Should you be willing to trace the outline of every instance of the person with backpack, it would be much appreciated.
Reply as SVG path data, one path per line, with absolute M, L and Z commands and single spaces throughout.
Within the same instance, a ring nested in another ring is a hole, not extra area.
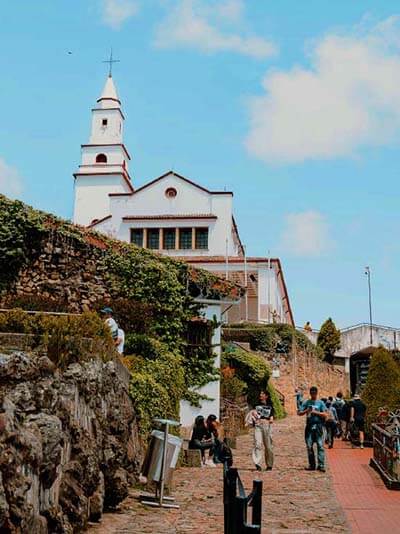
M 339 423 L 338 424 L 338 429 L 341 437 L 345 434 L 346 424 L 344 417 L 344 411 L 345 401 L 343 398 L 343 394 L 340 390 L 338 393 L 337 391 L 336 397 L 333 402 L 333 407 L 335 408 L 337 415 Z
M 337 413 L 333 403 L 333 398 L 329 397 L 326 404 L 327 412 L 327 417 L 325 422 L 327 434 L 327 442 L 329 449 L 333 448 L 334 441 L 339 423 L 339 421 Z
M 359 394 L 355 394 L 353 400 L 350 405 L 351 410 L 350 413 L 350 421 L 354 428 L 354 432 L 359 435 L 360 443 L 360 448 L 363 449 L 364 447 L 365 420 L 366 410 L 366 405 L 362 401 Z
M 310 397 L 308 400 L 304 401 L 298 413 L 298 415 L 307 417 L 305 431 L 305 439 L 308 456 L 309 466 L 305 468 L 308 471 L 315 471 L 316 469 L 325 473 L 324 429 L 325 421 L 328 415 L 326 405 L 322 400 L 318 400 L 318 391 L 317 387 L 313 386 L 310 389 Z M 316 444 L 317 448 L 318 467 L 316 463 L 314 448 L 314 444 Z

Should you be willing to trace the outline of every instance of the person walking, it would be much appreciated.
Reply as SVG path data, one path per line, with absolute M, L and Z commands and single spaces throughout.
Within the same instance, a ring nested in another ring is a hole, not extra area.
M 295 390 L 295 392 L 296 408 L 298 412 L 303 402 L 303 389 L 300 387 L 296 387 Z
M 99 311 L 102 314 L 104 318 L 104 322 L 109 329 L 110 329 L 111 335 L 114 341 L 115 345 L 118 345 L 118 325 L 113 316 L 113 312 L 112 308 L 108 307 L 105 307 Z
M 343 393 L 341 391 L 337 392 L 337 393 L 333 403 L 333 406 L 335 409 L 338 417 L 339 423 L 340 436 L 344 436 L 346 431 L 345 410 L 344 411 L 345 404 L 346 404 L 344 399 L 343 398 Z
M 365 423 L 366 405 L 362 401 L 359 394 L 355 394 L 353 400 L 350 405 L 350 423 L 354 425 L 355 432 L 359 434 L 360 442 L 360 448 L 363 449 L 364 447 L 365 427 Z
M 328 414 L 326 406 L 322 400 L 318 400 L 318 388 L 314 386 L 310 388 L 310 399 L 305 400 L 297 414 L 301 416 L 306 415 L 307 417 L 305 432 L 305 440 L 307 449 L 309 466 L 305 470 L 312 471 L 317 469 L 322 472 L 325 472 L 324 429 L 324 424 Z M 318 467 L 316 464 L 314 449 L 314 443 L 317 447 Z
M 270 396 L 268 392 L 262 390 L 259 395 L 259 401 L 253 410 L 250 411 L 246 418 L 246 425 L 254 427 L 254 445 L 252 455 L 253 461 L 257 470 L 260 471 L 262 470 L 261 464 L 262 460 L 262 449 L 264 445 L 264 455 L 266 466 L 266 470 L 272 470 L 274 459 L 272 433 L 272 425 L 274 418 L 274 410 Z
M 339 423 L 338 415 L 337 414 L 336 409 L 333 404 L 333 398 L 329 397 L 326 404 L 327 410 L 328 415 L 326 419 L 327 442 L 329 449 L 333 448 L 334 441 Z

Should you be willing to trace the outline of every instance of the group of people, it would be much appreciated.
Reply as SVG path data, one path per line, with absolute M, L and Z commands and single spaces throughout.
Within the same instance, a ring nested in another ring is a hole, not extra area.
M 223 426 L 214 414 L 210 414 L 206 420 L 203 415 L 198 415 L 195 419 L 191 437 L 188 448 L 200 450 L 202 461 L 202 466 L 214 467 L 219 463 L 228 462 L 228 465 L 232 465 L 232 454 L 230 449 L 226 443 Z
M 348 440 L 351 434 L 359 435 L 360 447 L 364 448 L 364 439 L 366 407 L 357 393 L 352 400 L 345 400 L 343 396 L 342 392 L 338 392 L 335 398 L 331 397 L 318 399 L 318 389 L 314 386 L 310 388 L 310 398 L 303 401 L 303 391 L 298 387 L 295 392 L 297 407 L 297 413 L 301 416 L 306 416 L 305 439 L 307 448 L 309 465 L 306 470 L 314 470 L 325 471 L 325 458 L 324 441 L 327 443 L 329 448 L 333 447 L 335 437 L 340 437 L 344 440 Z M 317 463 L 315 457 L 314 444 L 316 444 L 317 452 Z

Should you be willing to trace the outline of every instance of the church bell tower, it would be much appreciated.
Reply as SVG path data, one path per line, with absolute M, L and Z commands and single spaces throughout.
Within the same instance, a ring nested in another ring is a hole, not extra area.
M 73 222 L 85 226 L 89 225 L 95 220 L 99 220 L 109 215 L 109 193 L 133 193 L 133 188 L 128 170 L 129 166 L 130 156 L 123 142 L 123 131 L 124 117 L 120 102 L 112 76 L 110 72 L 101 95 L 92 111 L 91 133 L 88 144 L 81 145 L 81 163 L 78 170 L 74 175 L 75 185 Z

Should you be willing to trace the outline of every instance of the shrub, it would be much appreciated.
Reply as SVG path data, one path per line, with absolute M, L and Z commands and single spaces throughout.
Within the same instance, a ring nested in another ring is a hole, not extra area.
M 372 355 L 366 383 L 364 390 L 362 394 L 362 398 L 367 407 L 367 422 L 369 427 L 374 422 L 378 413 L 380 407 L 387 407 L 390 411 L 400 407 L 400 370 L 391 353 L 383 347 L 379 347 Z
M 148 342 L 154 341 L 154 348 L 157 347 L 157 354 L 153 359 L 140 356 L 132 356 L 124 357 L 131 371 L 130 394 L 140 419 L 140 431 L 145 434 L 151 428 L 151 422 L 154 417 L 168 417 L 174 419 L 179 419 L 179 404 L 184 394 L 185 388 L 184 371 L 181 357 L 168 351 L 167 346 L 153 339 Z
M 284 412 L 273 386 L 269 383 L 270 369 L 268 365 L 262 357 L 245 351 L 233 345 L 227 345 L 224 349 L 222 361 L 222 368 L 221 373 L 223 377 L 227 374 L 232 375 L 232 369 L 234 369 L 234 375 L 228 381 L 235 378 L 245 385 L 243 392 L 247 395 L 247 400 L 250 405 L 254 405 L 258 400 L 259 394 L 262 389 L 270 391 L 273 404 L 277 418 L 284 416 Z M 226 387 L 230 387 L 228 383 Z
M 84 360 L 94 356 L 107 360 L 115 350 L 110 332 L 100 317 L 95 312 L 86 312 L 80 315 L 57 316 L 41 314 L 27 314 L 24 310 L 14 309 L 0 314 L 0 331 L 5 332 L 30 334 L 35 336 L 33 340 L 34 345 L 42 344 L 50 359 L 58 366 L 63 368 L 71 363 Z
M 323 355 L 321 349 L 313 344 L 303 333 L 298 331 L 290 325 L 286 324 L 271 324 L 265 325 L 246 323 L 232 324 L 222 330 L 225 341 L 236 341 L 249 343 L 251 350 L 267 352 L 278 352 L 286 354 L 290 353 L 294 345 L 299 348 L 321 358 Z
M 4 307 L 9 308 L 16 308 L 24 310 L 52 312 L 66 312 L 70 311 L 69 305 L 67 300 L 63 298 L 51 297 L 44 297 L 43 295 L 33 294 L 31 295 L 13 295 L 6 298 L 4 302 Z
M 340 349 L 340 330 L 337 329 L 334 323 L 331 318 L 328 318 L 323 324 L 318 335 L 317 344 L 323 351 L 325 360 L 330 363 L 333 361 L 334 355 L 337 350 Z
M 150 334 L 154 320 L 154 307 L 150 304 L 125 298 L 116 298 L 111 301 L 107 300 L 99 301 L 95 304 L 95 308 L 98 312 L 104 307 L 111 307 L 113 310 L 113 314 L 118 324 L 125 332 L 141 334 Z

